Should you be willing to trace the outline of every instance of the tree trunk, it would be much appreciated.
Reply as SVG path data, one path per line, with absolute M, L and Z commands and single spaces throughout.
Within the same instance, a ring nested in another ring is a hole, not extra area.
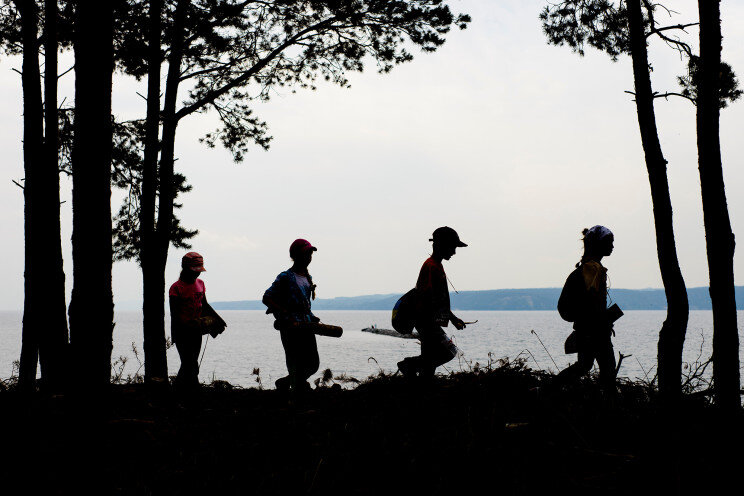
M 713 368 L 714 390 L 717 405 L 725 411 L 736 411 L 740 406 L 739 344 L 734 284 L 733 261 L 735 246 L 735 239 L 731 229 L 724 184 L 719 133 L 719 108 L 721 48 L 720 4 L 718 0 L 699 0 L 700 31 L 700 79 L 697 102 L 697 140 L 702 199 L 714 327 L 713 342 Z
M 74 139 L 72 155 L 73 181 L 73 292 L 69 310 L 70 333 L 74 364 L 77 369 L 76 380 L 83 387 L 102 390 L 110 383 L 113 318 L 113 303 L 111 282 L 112 254 L 111 188 L 110 184 L 112 143 L 111 100 L 113 57 L 113 15 L 111 3 L 94 0 L 80 0 L 77 5 L 74 46 L 75 60 L 75 106 Z
M 167 379 L 168 374 L 165 344 L 163 295 L 165 283 L 159 284 L 157 268 L 157 244 L 155 228 L 155 212 L 157 181 L 157 165 L 159 145 L 160 113 L 160 82 L 161 52 L 160 54 L 162 0 L 151 0 L 149 16 L 148 55 L 148 84 L 146 130 L 143 169 L 142 192 L 140 207 L 140 230 L 141 242 L 140 259 L 143 276 L 143 323 L 145 363 L 145 378 L 149 380 L 155 378 Z
M 61 246 L 60 205 L 58 150 L 57 79 L 57 27 L 58 5 L 56 0 L 45 0 L 45 78 L 44 82 L 45 100 L 44 110 L 45 128 L 43 158 L 37 179 L 39 192 L 36 216 L 38 231 L 37 239 L 43 239 L 35 248 L 35 258 L 40 261 L 37 265 L 41 270 L 38 285 L 45 287 L 44 308 L 40 310 L 43 316 L 39 346 L 41 373 L 44 385 L 53 390 L 61 389 L 65 379 L 66 356 L 68 341 L 68 332 L 66 314 L 65 279 Z
M 25 247 L 24 286 L 24 309 L 19 377 L 19 388 L 26 391 L 33 390 L 36 380 L 40 334 L 40 324 L 41 316 L 38 299 L 44 297 L 45 290 L 37 284 L 39 269 L 36 265 L 38 259 L 34 256 L 41 241 L 37 239 L 36 219 L 38 206 L 35 202 L 38 196 L 37 189 L 37 170 L 42 159 L 41 151 L 43 147 L 43 113 L 38 51 L 37 7 L 33 0 L 17 0 L 16 4 L 21 16 L 23 52 L 22 73 L 24 125 L 23 146 L 25 180 L 24 185 L 24 225 Z
M 667 302 L 667 315 L 659 334 L 658 351 L 658 367 L 659 389 L 663 399 L 673 402 L 679 399 L 681 392 L 682 355 L 689 314 L 689 306 L 686 288 L 678 260 L 673 225 L 673 215 L 666 168 L 667 162 L 663 155 L 659 139 L 655 116 L 653 91 L 650 78 L 646 37 L 641 9 L 640 0 L 629 0 L 627 4 L 629 29 L 635 86 L 635 96 L 638 120 L 650 185 L 654 217 L 658 259 Z
M 160 190 L 156 233 L 147 267 L 143 265 L 143 280 L 147 288 L 144 306 L 151 310 L 153 315 L 158 315 L 157 320 L 153 319 L 151 328 L 145 331 L 151 336 L 157 336 L 160 340 L 164 334 L 164 322 L 163 318 L 165 290 L 165 270 L 170 242 L 173 222 L 174 180 L 174 152 L 176 129 L 178 122 L 175 116 L 178 89 L 183 55 L 186 12 L 190 2 L 186 0 L 179 0 L 175 12 L 171 50 L 169 54 L 164 103 L 162 144 L 158 184 Z M 145 359 L 156 363 L 166 363 L 165 348 L 155 350 L 157 354 Z

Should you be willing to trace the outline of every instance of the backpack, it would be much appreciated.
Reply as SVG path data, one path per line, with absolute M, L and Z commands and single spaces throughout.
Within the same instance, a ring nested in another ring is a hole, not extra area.
M 584 291 L 583 280 L 581 273 L 581 268 L 577 268 L 568 276 L 560 295 L 557 306 L 558 311 L 562 319 L 569 322 L 575 322 L 579 312 L 580 300 Z
M 406 293 L 398 299 L 392 311 L 392 326 L 399 334 L 411 334 L 414 328 L 416 319 L 416 299 L 417 301 L 416 289 L 414 288 Z
M 558 311 L 562 319 L 569 322 L 574 322 L 578 314 L 578 302 L 582 288 L 583 279 L 581 279 L 581 269 L 577 267 L 568 277 L 561 292 L 557 306 Z M 573 330 L 564 342 L 564 350 L 565 354 L 570 354 L 577 353 L 579 348 L 579 336 L 576 330 Z

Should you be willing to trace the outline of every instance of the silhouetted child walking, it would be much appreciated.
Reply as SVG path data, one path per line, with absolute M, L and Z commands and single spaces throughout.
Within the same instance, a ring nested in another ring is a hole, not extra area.
M 289 253 L 294 263 L 290 269 L 279 274 L 270 288 L 264 293 L 263 302 L 268 308 L 266 313 L 273 313 L 276 319 L 274 327 L 279 330 L 284 349 L 288 375 L 279 379 L 275 383 L 278 390 L 289 390 L 296 391 L 309 390 L 310 386 L 306 381 L 319 369 L 319 358 L 315 334 L 307 328 L 298 327 L 296 323 L 316 323 L 320 321 L 311 311 L 311 301 L 315 296 L 315 286 L 308 270 L 313 254 L 317 249 L 304 239 L 297 239 L 290 246 Z
M 202 341 L 202 330 L 198 320 L 202 317 L 203 308 L 206 304 L 205 285 L 203 281 L 198 279 L 201 273 L 206 270 L 203 264 L 203 258 L 199 253 L 189 252 L 182 257 L 182 269 L 178 280 L 170 287 L 169 296 L 171 319 L 171 337 L 176 346 L 181 361 L 181 365 L 176 380 L 176 384 L 179 388 L 188 389 L 198 387 L 198 380 L 199 366 L 198 359 Z
M 423 263 L 416 285 L 416 326 L 421 344 L 421 355 L 406 358 L 396 365 L 406 378 L 414 378 L 431 379 L 437 367 L 446 363 L 456 356 L 456 349 L 442 328 L 448 326 L 450 321 L 458 330 L 465 328 L 465 323 L 451 312 L 447 280 L 442 261 L 451 259 L 458 247 L 466 247 L 454 229 L 444 226 L 436 229 L 433 234 L 433 254 Z
M 613 250 L 614 235 L 608 228 L 598 225 L 583 231 L 584 253 L 575 270 L 568 276 L 558 302 L 558 311 L 563 319 L 573 323 L 574 332 L 566 342 L 566 353 L 578 352 L 578 361 L 557 374 L 556 386 L 571 382 L 588 373 L 596 360 L 600 371 L 600 383 L 605 387 L 614 389 L 616 370 L 616 362 L 611 338 L 614 334 L 613 323 L 618 316 L 607 310 L 607 269 L 601 265 L 602 258 L 611 254 Z

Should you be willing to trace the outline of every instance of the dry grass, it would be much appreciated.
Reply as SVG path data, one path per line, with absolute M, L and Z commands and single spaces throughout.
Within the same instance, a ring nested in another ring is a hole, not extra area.
M 551 374 L 530 369 L 522 358 L 514 360 L 490 358 L 486 363 L 467 363 L 429 383 L 411 383 L 386 371 L 361 381 L 326 370 L 314 390 L 302 397 L 289 398 L 276 391 L 262 389 L 259 370 L 254 370 L 258 387 L 239 388 L 217 379 L 189 398 L 150 388 L 135 381 L 114 385 L 110 396 L 75 401 L 69 398 L 23 397 L 11 391 L 0 392 L 0 419 L 7 427 L 3 440 L 5 457 L 0 466 L 0 476 L 8 488 L 20 481 L 48 494 L 78 493 L 82 481 L 102 494 L 309 494 L 378 495 L 406 491 L 416 494 L 451 494 L 493 492 L 500 494 L 637 494 L 649 491 L 667 495 L 674 486 L 693 492 L 711 491 L 727 463 L 741 463 L 741 458 L 718 457 L 723 442 L 741 446 L 741 431 L 722 424 L 706 400 L 689 395 L 676 411 L 669 411 L 655 404 L 653 386 L 639 382 L 620 381 L 616 396 L 601 390 L 592 376 L 565 390 L 551 391 Z M 342 384 L 356 384 L 354 389 L 343 389 Z

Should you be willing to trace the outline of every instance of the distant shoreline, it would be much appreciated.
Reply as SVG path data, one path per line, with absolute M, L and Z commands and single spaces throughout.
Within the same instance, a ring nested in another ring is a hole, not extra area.
M 460 310 L 540 311 L 555 310 L 561 288 L 527 288 L 472 291 L 462 291 L 458 293 L 450 293 L 451 305 L 453 309 Z M 313 310 L 391 310 L 402 293 L 342 297 L 314 300 Z M 663 289 L 610 289 L 611 300 L 625 310 L 666 310 L 666 300 Z M 711 303 L 707 287 L 688 288 L 690 310 L 711 310 Z M 219 310 L 265 310 L 265 306 L 258 300 L 212 302 L 212 306 Z M 735 290 L 738 310 L 744 310 L 744 286 L 737 286 Z
M 461 291 L 457 293 L 450 293 L 451 306 L 455 311 L 555 311 L 561 288 L 527 288 L 469 291 Z M 318 311 L 339 310 L 361 311 L 366 310 L 391 310 L 402 293 L 392 293 L 322 299 L 318 299 L 313 302 L 313 309 Z M 666 300 L 663 289 L 610 289 L 611 300 L 625 310 L 666 310 Z M 263 310 L 267 309 L 260 300 L 212 301 L 212 306 L 218 310 Z M 712 310 L 711 303 L 707 287 L 688 288 L 690 310 Z M 141 301 L 130 300 L 115 302 L 115 309 L 126 311 L 141 310 Z M 744 286 L 736 286 L 735 291 L 737 310 L 744 310 Z M 2 309 L 3 312 L 22 312 L 22 309 Z

